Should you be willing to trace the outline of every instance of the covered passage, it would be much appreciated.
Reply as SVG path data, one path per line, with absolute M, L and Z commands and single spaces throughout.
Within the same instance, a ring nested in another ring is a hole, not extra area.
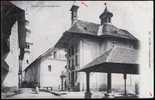
M 86 91 L 85 96 L 86 98 L 90 98 L 91 96 L 90 90 L 89 83 L 90 72 L 103 72 L 107 73 L 107 93 L 110 93 L 111 91 L 111 73 L 122 73 L 124 76 L 124 95 L 126 95 L 126 82 L 127 74 L 139 74 L 139 66 L 137 62 L 138 53 L 137 50 L 129 48 L 119 47 L 115 47 L 107 51 L 102 55 L 98 57 L 94 60 L 86 65 L 82 68 L 77 71 L 81 72 L 85 72 L 86 74 Z

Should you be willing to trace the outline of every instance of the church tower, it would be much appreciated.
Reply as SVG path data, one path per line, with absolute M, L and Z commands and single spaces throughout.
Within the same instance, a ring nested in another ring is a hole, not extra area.
M 101 21 L 101 25 L 105 24 L 106 23 L 111 23 L 111 18 L 113 15 L 110 11 L 109 12 L 106 4 L 105 2 L 105 6 L 106 6 L 104 11 L 99 17 Z

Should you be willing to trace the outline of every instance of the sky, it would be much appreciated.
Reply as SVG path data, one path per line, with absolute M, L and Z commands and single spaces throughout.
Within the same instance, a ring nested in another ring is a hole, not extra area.
M 31 52 L 30 61 L 31 62 L 34 60 L 48 49 L 55 45 L 55 43 L 59 40 L 63 33 L 65 31 L 70 28 L 71 24 L 71 12 L 69 11 L 73 3 L 73 1 L 12 1 L 15 5 L 25 10 L 26 12 L 26 19 L 30 22 L 27 26 L 31 31 L 31 33 L 29 37 L 29 39 L 33 44 L 31 48 Z M 141 45 L 140 52 L 140 58 L 139 58 L 141 69 L 141 80 L 143 84 L 141 86 L 143 90 L 145 87 L 145 91 L 142 91 L 141 94 L 146 97 L 152 94 L 153 96 L 153 65 L 152 63 L 150 68 L 148 65 L 149 61 L 149 55 L 148 57 L 149 51 L 148 39 L 150 36 L 151 40 L 151 60 L 153 63 L 153 22 L 154 18 L 153 13 L 153 2 L 151 1 L 106 1 L 108 8 L 113 14 L 112 20 L 112 24 L 119 28 L 120 28 L 124 29 L 128 31 L 140 40 Z M 80 6 L 78 12 L 78 19 L 82 20 L 96 23 L 100 23 L 99 15 L 104 11 L 105 5 L 104 6 L 105 1 L 77 1 L 76 3 Z M 150 35 L 148 34 L 150 31 Z

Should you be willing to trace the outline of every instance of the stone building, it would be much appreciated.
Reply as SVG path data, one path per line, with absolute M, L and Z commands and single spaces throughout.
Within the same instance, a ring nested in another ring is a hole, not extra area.
M 60 76 L 65 69 L 66 62 L 65 53 L 63 50 L 59 50 L 55 48 L 51 48 L 46 51 L 46 52 L 41 55 L 35 60 L 27 67 L 25 68 L 24 73 L 25 73 L 24 78 L 24 84 L 22 84 L 26 87 L 34 87 L 34 84 L 37 83 L 38 83 L 39 87 L 42 88 L 51 88 L 53 90 L 57 91 L 61 89 L 61 80 Z
M 78 70 L 82 70 L 89 63 L 96 59 L 98 60 L 96 61 L 104 61 L 104 59 L 97 59 L 101 55 L 105 55 L 110 51 L 116 48 L 118 48 L 112 58 L 113 58 L 117 57 L 116 53 L 120 53 L 125 50 L 129 51 L 129 55 L 133 56 L 132 51 L 137 51 L 139 46 L 139 40 L 126 30 L 120 29 L 115 26 L 111 24 L 111 19 L 113 15 L 113 13 L 109 11 L 107 7 L 105 7 L 105 9 L 103 13 L 99 16 L 101 24 L 96 23 L 79 20 L 77 17 L 78 13 L 78 8 L 80 8 L 76 5 L 71 6 L 71 21 L 72 23 L 71 28 L 64 32 L 62 36 L 56 44 L 55 46 L 58 48 L 62 48 L 66 50 L 67 52 L 67 78 L 66 78 L 68 90 L 71 91 L 83 91 L 87 89 L 86 82 L 86 74 L 83 72 L 78 72 Z M 113 84 L 112 90 L 123 90 L 123 83 L 122 74 L 116 74 L 98 73 L 94 73 L 93 70 L 90 74 L 90 86 L 90 90 L 97 91 L 103 91 L 107 90 L 107 87 L 111 89 L 111 85 L 109 87 L 108 84 L 112 84 L 111 83 L 111 79 Z M 135 85 L 137 81 L 134 75 L 130 74 L 127 79 L 127 86 L 129 87 L 128 90 L 134 92 Z M 122 62 L 123 62 L 122 58 L 120 57 Z M 120 52 L 118 52 L 119 50 L 120 48 Z M 120 69 L 118 68 L 118 70 L 122 70 Z
M 1 25 L 1 46 L 1 81 L 2 85 L 9 86 L 13 86 L 20 87 L 22 70 L 22 64 L 25 52 L 26 34 L 26 30 L 25 25 L 27 21 L 26 22 L 25 15 L 25 11 L 8 1 L 2 1 L 1 4 Z

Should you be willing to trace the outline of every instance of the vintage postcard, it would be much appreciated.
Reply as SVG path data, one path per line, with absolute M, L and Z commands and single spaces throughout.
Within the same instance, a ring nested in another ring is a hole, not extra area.
M 136 99 L 141 98 L 154 98 L 154 46 L 154 32 L 153 28 L 154 24 L 153 6 L 153 1 L 86 1 L 82 0 L 78 1 L 38 1 L 1 1 L 1 45 L 1 99 L 44 98 L 55 99 L 53 98 L 68 99 L 70 98 L 75 99 L 79 98 L 83 99 L 100 98 L 102 99 L 107 98 L 115 99 L 126 98 L 132 98 Z

